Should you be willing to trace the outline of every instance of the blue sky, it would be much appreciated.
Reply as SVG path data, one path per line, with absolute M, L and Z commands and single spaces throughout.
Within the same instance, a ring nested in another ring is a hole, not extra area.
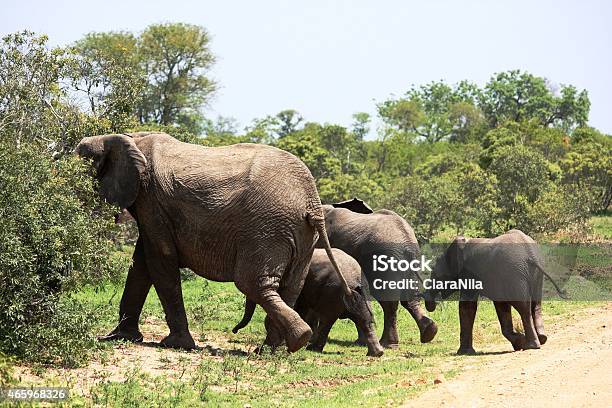
M 588 91 L 592 103 L 590 124 L 612 135 L 612 1 L 523 1 L 440 1 L 348 1 L 318 0 L 302 1 L 127 1 L 13 1 L 5 2 L 0 8 L 0 35 L 24 29 L 48 34 L 53 44 L 61 45 L 69 43 L 92 31 L 127 30 L 137 32 L 155 22 L 185 22 L 205 26 L 212 35 L 212 49 L 219 59 L 211 75 L 222 85 L 206 114 L 212 117 L 218 115 L 235 117 L 243 127 L 253 119 L 288 108 L 298 109 L 307 120 L 350 125 L 353 112 L 362 111 L 375 114 L 375 103 L 394 95 L 400 96 L 412 85 L 443 79 L 450 83 L 468 79 L 482 85 L 496 72 L 512 69 L 526 70 L 558 84 L 571 84 Z

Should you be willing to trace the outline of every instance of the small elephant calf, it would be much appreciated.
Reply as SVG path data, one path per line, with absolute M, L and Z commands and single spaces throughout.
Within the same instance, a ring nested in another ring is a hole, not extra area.
M 349 319 L 354 322 L 359 333 L 363 335 L 364 341 L 368 348 L 367 355 L 377 357 L 383 355 L 383 349 L 378 340 L 374 328 L 374 318 L 370 307 L 363 293 L 361 278 L 361 269 L 357 261 L 339 249 L 333 248 L 334 257 L 350 288 L 354 290 L 353 298 L 350 302 L 344 303 L 342 285 L 324 249 L 315 249 L 307 276 L 302 290 L 295 304 L 295 309 L 299 314 L 313 329 L 314 334 L 307 349 L 321 352 L 326 344 L 330 330 L 335 322 L 339 319 Z M 232 330 L 235 334 L 250 322 L 256 306 L 254 302 L 246 299 L 244 317 Z M 266 338 L 266 344 L 270 343 Z
M 547 341 L 542 316 L 542 289 L 544 276 L 550 279 L 560 296 L 565 298 L 565 294 L 545 271 L 543 265 L 543 259 L 536 242 L 521 231 L 516 229 L 494 238 L 478 238 L 468 239 L 459 236 L 452 242 L 443 255 L 439 257 L 432 273 L 432 280 L 440 282 L 442 286 L 427 290 L 424 295 L 427 310 L 433 312 L 436 307 L 436 297 L 446 298 L 457 289 L 452 283 L 471 280 L 482 282 L 482 288 L 465 288 L 460 290 L 459 312 L 460 328 L 460 345 L 457 354 L 474 354 L 472 334 L 478 299 L 481 294 L 494 302 L 502 333 L 512 345 L 514 350 L 537 349 Z M 520 315 L 523 324 L 524 335 L 515 331 L 511 314 L 511 307 L 515 308 Z

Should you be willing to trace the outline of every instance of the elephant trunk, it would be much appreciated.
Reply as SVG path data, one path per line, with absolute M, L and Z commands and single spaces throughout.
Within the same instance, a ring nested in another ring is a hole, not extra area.
M 245 301 L 245 307 L 244 314 L 242 319 L 231 331 L 235 334 L 241 329 L 248 325 L 248 324 L 252 318 L 253 315 L 256 307 L 256 303 L 255 302 L 251 301 L 247 298 Z

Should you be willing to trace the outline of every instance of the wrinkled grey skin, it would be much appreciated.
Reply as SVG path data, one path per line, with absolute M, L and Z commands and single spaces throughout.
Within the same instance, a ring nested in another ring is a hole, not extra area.
M 238 289 L 263 307 L 267 313 L 266 327 L 277 336 L 286 340 L 289 351 L 296 351 L 307 343 L 312 333 L 309 327 L 292 308 L 303 284 L 317 237 L 325 234 L 322 208 L 312 175 L 302 162 L 291 154 L 269 146 L 245 144 L 214 148 L 183 143 L 166 134 L 141 132 L 123 135 L 106 135 L 83 138 L 75 150 L 78 155 L 92 161 L 103 198 L 129 212 L 137 220 L 139 235 L 120 305 L 118 326 L 101 340 L 127 339 L 133 341 L 143 340 L 137 323 L 150 287 L 154 286 L 162 304 L 170 332 L 161 342 L 164 346 L 191 349 L 195 344 L 189 331 L 182 295 L 179 268 L 185 267 L 210 280 L 235 283 Z M 347 296 L 351 293 L 340 274 Z
M 339 248 L 357 260 L 363 272 L 371 283 L 373 274 L 372 255 L 385 255 L 409 261 L 420 256 L 420 249 L 413 230 L 405 220 L 394 212 L 385 209 L 374 212 L 358 198 L 344 202 L 323 206 L 328 237 L 332 247 Z M 399 340 L 397 329 L 397 311 L 399 303 L 398 299 L 406 299 L 401 302 L 402 306 L 408 310 L 418 325 L 420 333 L 420 341 L 424 343 L 431 341 L 437 333 L 437 327 L 433 320 L 426 316 L 419 304 L 418 292 L 416 290 L 395 293 L 387 299 L 377 299 L 384 311 L 384 325 L 383 332 L 380 342 L 383 347 L 394 348 L 398 346 Z M 358 342 L 363 344 L 364 338 L 363 333 L 359 332 Z M 325 240 L 320 240 L 317 244 L 317 248 L 322 248 Z
M 361 283 L 361 269 L 358 263 L 351 257 L 339 249 L 333 248 L 334 256 L 344 275 L 350 288 L 359 293 L 359 298 L 347 305 L 342 300 L 343 288 L 326 254 L 321 248 L 314 251 L 308 274 L 301 292 L 296 302 L 295 309 L 306 321 L 313 330 L 314 334 L 310 344 L 307 348 L 314 351 L 322 352 L 333 324 L 339 319 L 350 319 L 365 336 L 365 343 L 369 349 L 367 355 L 377 357 L 383 355 L 383 350 L 376 336 L 374 328 L 374 318 L 366 298 L 362 294 L 362 287 L 366 282 Z M 234 333 L 247 325 L 251 319 L 255 309 L 255 303 L 247 299 L 243 318 L 233 329 Z
M 502 333 L 510 342 L 515 350 L 537 349 L 546 342 L 547 337 L 544 331 L 541 309 L 542 288 L 544 275 L 550 278 L 544 271 L 542 258 L 535 241 L 519 230 L 512 230 L 493 239 L 478 238 L 468 239 L 459 236 L 453 241 L 443 255 L 438 258 L 432 273 L 432 278 L 441 281 L 456 281 L 460 278 L 481 280 L 483 284 L 483 291 L 461 289 L 459 305 L 460 328 L 460 345 L 457 354 L 475 354 L 472 339 L 472 333 L 479 295 L 485 296 L 494 302 Z M 436 309 L 435 297 L 447 298 L 454 290 L 431 290 L 424 293 L 427 310 L 431 312 Z M 521 316 L 525 334 L 518 333 L 514 330 L 511 313 L 511 307 L 515 308 Z M 559 293 L 563 296 L 562 292 L 551 279 Z

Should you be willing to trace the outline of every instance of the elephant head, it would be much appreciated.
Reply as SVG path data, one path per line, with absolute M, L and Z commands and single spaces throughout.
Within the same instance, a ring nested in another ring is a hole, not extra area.
M 112 134 L 107 135 L 87 137 L 82 139 L 75 149 L 75 153 L 82 158 L 91 160 L 96 177 L 99 181 L 100 193 L 101 197 L 108 202 L 118 206 L 122 209 L 127 208 L 133 204 L 138 194 L 143 173 L 147 163 L 146 158 L 136 145 L 132 137 L 125 135 Z
M 458 281 L 463 267 L 464 259 L 464 251 L 467 239 L 461 236 L 455 238 L 444 253 L 438 257 L 432 272 L 431 279 L 437 281 Z M 429 312 L 433 312 L 436 307 L 436 298 L 438 295 L 443 299 L 447 298 L 453 292 L 452 290 L 436 289 L 432 288 L 425 291 L 423 295 L 425 302 L 426 308 Z

